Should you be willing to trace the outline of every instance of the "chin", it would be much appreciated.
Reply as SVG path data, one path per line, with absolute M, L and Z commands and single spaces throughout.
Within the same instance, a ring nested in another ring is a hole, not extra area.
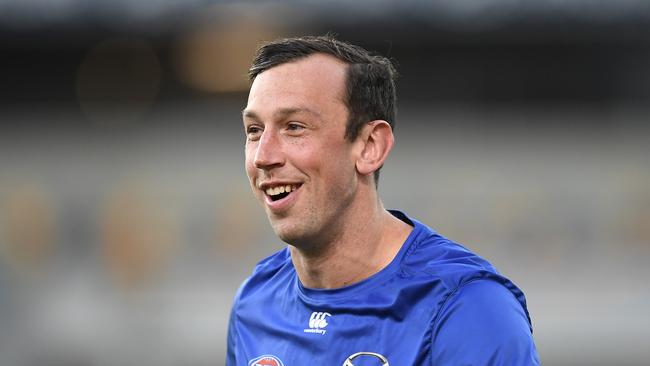
M 274 225 L 273 229 L 276 235 L 277 236 L 284 242 L 288 244 L 294 245 L 294 243 L 299 242 L 302 236 L 295 231 L 297 230 L 292 230 L 288 228 L 284 227 L 275 227 Z
M 295 245 L 295 243 L 300 243 L 305 236 L 304 228 L 297 227 L 297 225 L 287 222 L 275 222 L 271 221 L 271 225 L 276 235 L 284 242 L 291 245 Z

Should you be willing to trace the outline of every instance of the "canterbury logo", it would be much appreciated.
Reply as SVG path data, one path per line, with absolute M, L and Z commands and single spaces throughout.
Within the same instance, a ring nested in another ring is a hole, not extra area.
M 324 328 L 328 325 L 327 318 L 331 316 L 331 314 L 326 312 L 313 312 L 310 317 L 309 322 L 309 328 L 303 330 L 306 333 L 316 333 L 324 335 L 326 332 Z

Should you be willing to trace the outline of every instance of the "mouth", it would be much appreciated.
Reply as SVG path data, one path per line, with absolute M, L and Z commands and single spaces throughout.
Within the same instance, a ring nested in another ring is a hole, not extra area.
M 270 202 L 276 202 L 285 199 L 291 195 L 300 188 L 301 184 L 281 184 L 277 185 L 273 185 L 265 187 L 263 191 Z

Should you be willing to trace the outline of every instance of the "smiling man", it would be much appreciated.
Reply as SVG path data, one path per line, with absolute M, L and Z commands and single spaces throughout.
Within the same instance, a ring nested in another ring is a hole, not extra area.
M 486 261 L 399 211 L 386 211 L 377 193 L 379 171 L 393 146 L 396 103 L 395 71 L 389 59 L 371 54 L 361 48 L 326 36 L 283 39 L 264 45 L 258 51 L 250 71 L 252 85 L 243 117 L 246 140 L 246 170 L 253 192 L 262 205 L 276 234 L 288 247 L 260 262 L 236 296 L 229 325 L 227 365 L 348 365 L 538 365 L 524 294 L 511 282 L 502 276 Z

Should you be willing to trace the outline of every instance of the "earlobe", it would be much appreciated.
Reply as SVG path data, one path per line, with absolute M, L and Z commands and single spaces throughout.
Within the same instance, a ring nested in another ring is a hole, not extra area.
M 392 130 L 388 122 L 381 120 L 375 120 L 365 125 L 360 134 L 359 138 L 361 139 L 362 149 L 357 159 L 356 168 L 359 174 L 364 175 L 371 175 L 383 165 L 394 143 L 394 138 Z

